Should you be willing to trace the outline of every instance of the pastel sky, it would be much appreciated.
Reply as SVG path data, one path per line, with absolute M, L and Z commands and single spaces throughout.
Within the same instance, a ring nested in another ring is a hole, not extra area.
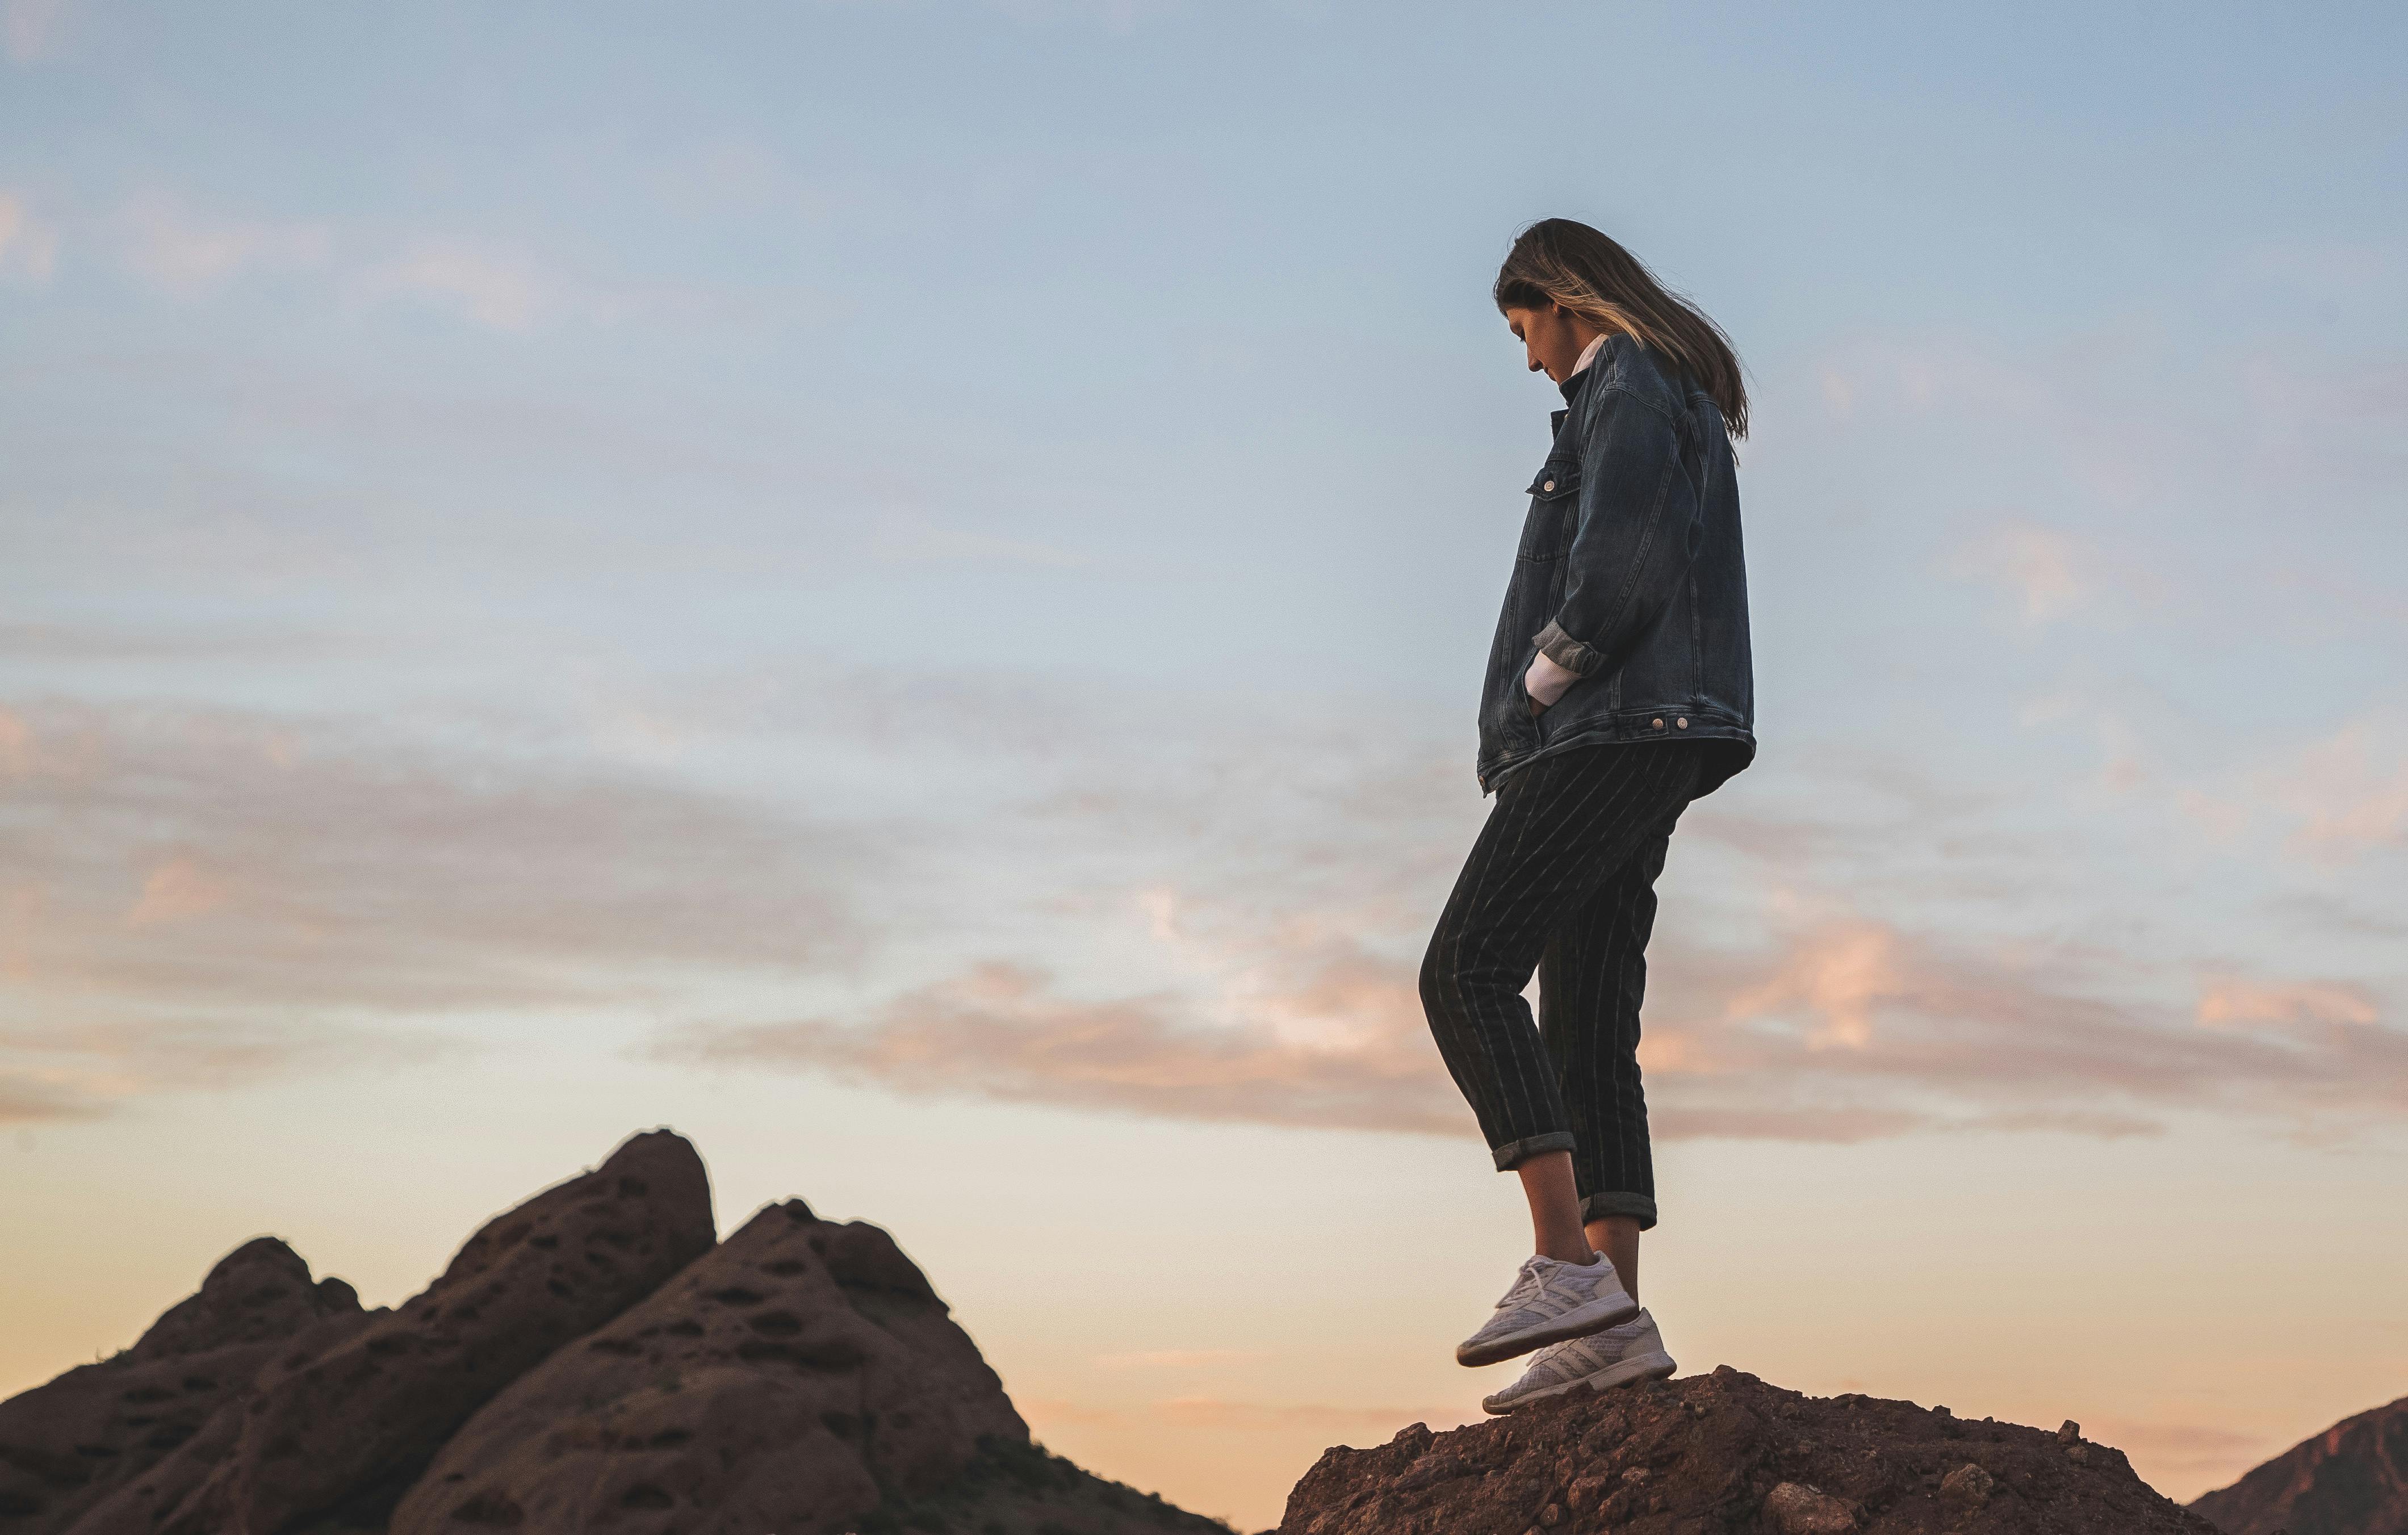
M 1099 1470 L 1257 1528 L 1324 1445 L 1465 1421 L 1513 1367 L 1464 1372 L 1450 1356 L 1526 1252 L 1526 1225 L 1430 1046 L 1412 988 L 1421 942 L 1484 811 L 1470 770 L 1480 671 L 1554 397 L 1484 298 L 1515 228 L 1560 213 L 1612 231 L 1725 324 L 1751 369 L 1756 433 L 1741 450 L 1763 744 L 1756 767 L 1684 819 L 1663 886 L 1645 1045 L 1665 1204 L 1644 1285 L 1681 1364 L 2085 1428 L 2183 1498 L 2408 1386 L 2408 15 L 2396 7 L 1465 7 L 1313 0 L 330 7 L 0 0 L 0 1394 L 124 1345 L 238 1241 L 269 1231 L 381 1304 L 414 1292 L 481 1218 L 661 1123 L 693 1136 L 715 1172 L 723 1230 L 776 1197 L 887 1226 L 929 1270 L 1048 1444 Z

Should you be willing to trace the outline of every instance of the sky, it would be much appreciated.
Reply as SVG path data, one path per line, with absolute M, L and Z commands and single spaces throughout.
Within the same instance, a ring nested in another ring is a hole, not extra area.
M 123 1346 L 242 1240 L 271 1232 L 380 1305 L 413 1294 L 480 1220 L 658 1124 L 691 1136 L 712 1169 L 723 1231 L 775 1198 L 886 1227 L 930 1273 L 1046 1443 L 1098 1471 L 1258 1529 L 1323 1447 L 1468 1421 L 1512 1370 L 1452 1363 L 1526 1251 L 1527 1225 L 1430 1045 L 1413 986 L 1422 943 L 1486 808 L 1471 775 L 1480 675 L 1553 405 L 1485 294 L 1520 224 L 1569 215 L 1612 233 L 1731 333 L 1749 370 L 1755 433 L 1740 447 L 1762 745 L 1755 767 L 1684 816 L 1662 882 L 1644 1042 L 1663 1207 L 1641 1286 L 1680 1364 L 2086 1430 L 2185 1499 L 2408 1386 L 2408 120 L 2398 7 L 1517 6 L 1140 0 L 359 7 L 0 0 L 0 1394 Z

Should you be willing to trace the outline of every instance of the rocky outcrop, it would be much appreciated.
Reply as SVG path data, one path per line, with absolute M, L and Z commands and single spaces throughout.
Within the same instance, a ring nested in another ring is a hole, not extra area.
M 0 1404 L 0 1535 L 476 1535 L 492 1528 L 647 1535 L 889 1535 L 940 1528 L 991 1535 L 1131 1535 L 1140 1530 L 1226 1535 L 1226 1528 L 1095 1477 L 1035 1446 L 997 1380 L 917 1267 L 876 1227 L 819 1221 L 799 1199 L 771 1206 L 718 1245 L 707 1174 L 689 1142 L 662 1130 L 631 1138 L 599 1166 L 486 1223 L 431 1286 L 395 1310 L 366 1313 L 340 1280 L 311 1282 L 306 1263 L 272 1238 L 245 1244 L 127 1351 Z
M 2189 1506 L 2229 1535 L 2399 1535 L 2408 1529 L 2408 1398 L 2344 1420 L 2250 1471 L 2231 1485 L 2201 1496 Z
M 1293 1490 L 1278 1535 L 2214 1535 L 2213 1527 L 2142 1484 L 2119 1451 L 2085 1441 L 2071 1423 L 2057 1433 L 2005 1424 L 1960 1421 L 1942 1410 L 1857 1396 L 1809 1399 L 1726 1367 L 1707 1376 L 1632 1385 L 1599 1395 L 1583 1391 L 1492 1421 L 1437 1435 L 1416 1424 L 1380 1448 L 1329 1450 Z
M 351 1287 L 336 1278 L 313 1282 L 305 1261 L 279 1240 L 260 1237 L 238 1247 L 211 1269 L 196 1293 L 170 1309 L 130 1348 L 102 1362 L 82 1366 L 0 1405 L 0 1531 L 63 1529 L 111 1494 L 135 1483 L 200 1436 L 282 1347 L 312 1353 L 330 1346 L 368 1321 Z
M 633 1535 L 718 1529 L 833 1535 L 889 1498 L 922 1498 L 961 1478 L 985 1436 L 1025 1442 L 1028 1432 L 994 1375 L 916 1267 L 875 1227 L 819 1222 L 799 1199 L 769 1207 L 657 1294 L 520 1379 L 455 1435 L 394 1515 L 392 1535 L 451 1535 L 478 1524 L 566 1530 L 609 1527 Z
M 230 1444 L 194 1443 L 152 1474 L 72 1527 L 78 1535 L 222 1535 L 230 1531 L 282 1532 L 322 1521 L 337 1528 L 374 1527 L 460 1424 L 507 1384 L 566 1342 L 613 1318 L 711 1246 L 715 1236 L 707 1175 L 692 1145 L 669 1132 L 652 1132 L 625 1141 L 600 1168 L 557 1185 L 486 1224 L 428 1289 L 304 1361 L 251 1384 Z

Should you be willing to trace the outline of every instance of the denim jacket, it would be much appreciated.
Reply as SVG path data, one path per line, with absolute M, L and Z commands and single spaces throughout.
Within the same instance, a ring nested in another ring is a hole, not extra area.
M 1477 775 L 1484 793 L 1541 754 L 1590 744 L 1681 739 L 1717 741 L 1698 793 L 1711 793 L 1754 755 L 1752 666 L 1735 462 L 1719 407 L 1667 358 L 1626 336 L 1612 335 L 1590 365 L 1563 383 L 1567 408 L 1555 412 L 1554 444 L 1529 486 L 1531 503 L 1489 660 L 1481 708 Z M 1539 651 L 1579 676 L 1556 703 L 1534 718 L 1523 678 Z

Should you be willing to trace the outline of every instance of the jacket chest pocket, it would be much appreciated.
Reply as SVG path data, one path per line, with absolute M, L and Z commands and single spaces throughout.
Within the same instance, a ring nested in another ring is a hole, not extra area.
M 1582 467 L 1577 458 L 1550 458 L 1541 468 L 1527 489 L 1532 500 L 1519 552 L 1522 560 L 1543 561 L 1561 559 L 1569 548 L 1576 518 Z

